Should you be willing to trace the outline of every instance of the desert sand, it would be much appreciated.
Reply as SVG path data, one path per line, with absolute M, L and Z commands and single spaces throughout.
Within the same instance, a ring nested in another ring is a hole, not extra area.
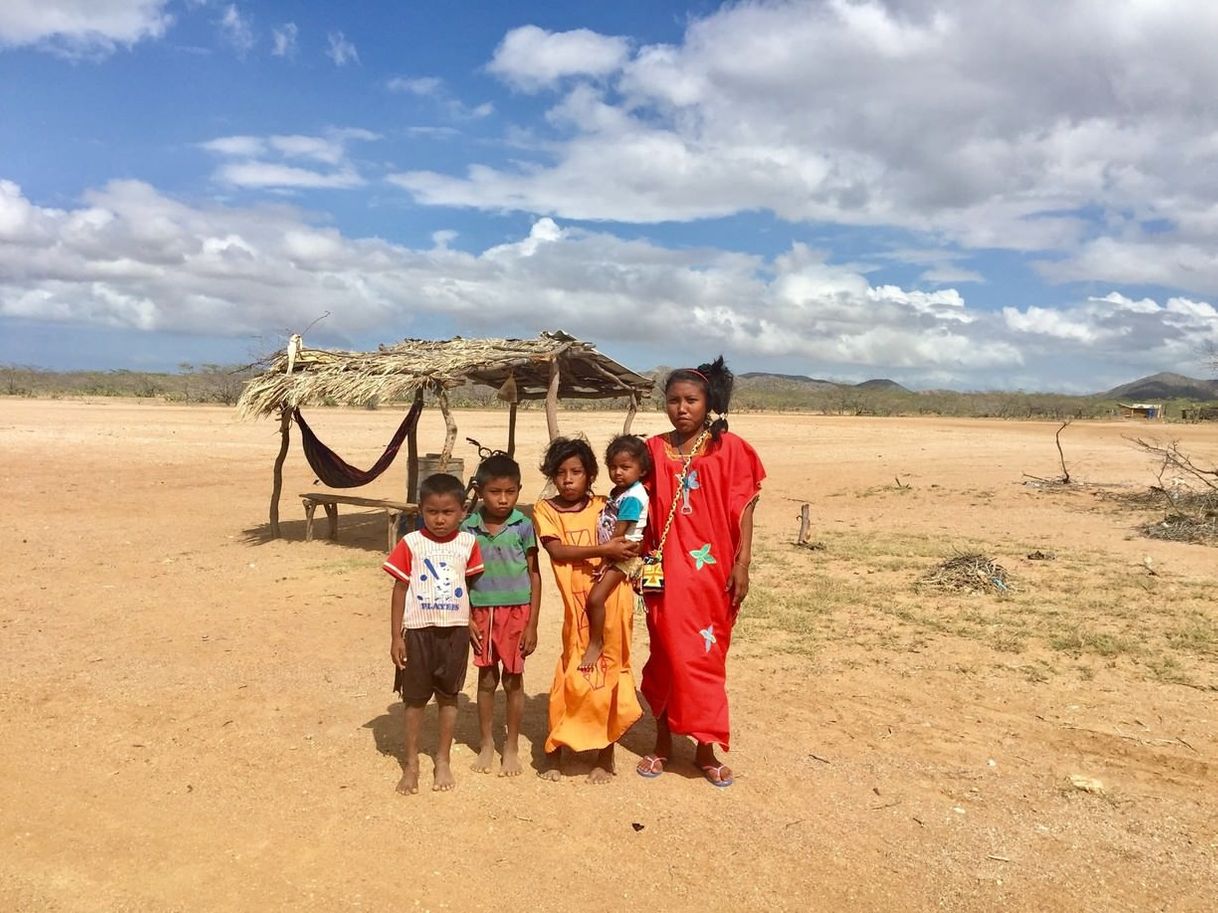
M 0 468 L 7 505 L 0 529 L 0 911 L 33 911 L 778 910 L 1211 911 L 1218 907 L 1218 599 L 1218 549 L 1139 538 L 1131 529 L 1143 519 L 1102 495 L 1155 481 L 1154 467 L 1124 437 L 1139 432 L 1177 438 L 1196 455 L 1218 462 L 1218 427 L 1075 423 L 1062 436 L 1075 487 L 1029 488 L 1022 474 L 1056 476 L 1055 423 L 738 415 L 732 427 L 756 445 L 770 473 L 758 515 L 755 573 L 729 664 L 736 786 L 717 791 L 696 774 L 688 745 L 661 779 L 645 782 L 632 771 L 655 731 L 647 718 L 623 739 L 615 781 L 591 788 L 578 760 L 558 784 L 472 773 L 477 727 L 472 705 L 464 702 L 455 749 L 457 790 L 432 794 L 427 757 L 419 796 L 399 797 L 402 712 L 392 693 L 382 524 L 370 514 L 343 510 L 339 540 L 305 542 L 299 498 L 314 480 L 294 439 L 282 502 L 284 538 L 269 541 L 265 529 L 277 424 L 239 420 L 233 410 L 123 401 L 0 400 Z M 357 466 L 370 463 L 399 420 L 393 410 L 313 409 L 308 416 L 320 436 Z M 547 567 L 540 647 L 527 666 L 526 754 L 539 752 L 562 619 Z M 1010 594 L 940 594 L 915 585 L 938 560 L 982 550 L 1010 571 Z M 536 497 L 545 418 L 523 412 L 518 454 L 526 468 L 526 499 Z M 621 416 L 564 411 L 561 425 L 603 444 Z M 462 412 L 461 433 L 501 444 L 504 414 Z M 810 503 L 817 551 L 793 546 L 799 503 Z M 361 494 L 402 496 L 404 460 Z M 441 419 L 429 410 L 422 425 L 423 449 L 439 449 Z M 662 415 L 640 414 L 636 431 L 662 431 Z M 639 670 L 648 650 L 641 616 L 634 632 Z M 1100 793 L 1073 787 L 1071 775 L 1098 780 Z M 425 725 L 424 746 L 434 746 L 434 710 Z

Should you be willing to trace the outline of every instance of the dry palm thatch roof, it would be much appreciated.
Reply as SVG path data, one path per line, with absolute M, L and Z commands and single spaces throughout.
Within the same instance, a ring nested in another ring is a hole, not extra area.
M 281 409 L 328 401 L 359 405 L 377 401 L 406 400 L 420 391 L 436 392 L 469 383 L 501 388 L 513 379 L 516 393 L 510 400 L 545 399 L 551 378 L 551 365 L 557 361 L 559 376 L 558 397 L 591 399 L 648 396 L 654 381 L 627 368 L 597 351 L 593 346 L 561 331 L 542 332 L 536 339 L 492 339 L 408 340 L 363 353 L 290 346 L 265 361 L 266 370 L 248 384 L 237 405 L 243 416 L 271 415 Z

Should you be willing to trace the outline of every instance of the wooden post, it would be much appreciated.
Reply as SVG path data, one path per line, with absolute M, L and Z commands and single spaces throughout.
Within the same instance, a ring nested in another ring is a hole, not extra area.
M 409 502 L 416 498 L 417 492 L 419 467 L 418 454 L 418 433 L 419 425 L 417 421 L 415 428 L 408 436 L 407 444 L 408 448 L 407 478 L 405 500 Z M 415 402 L 420 403 L 423 399 L 424 394 L 422 388 L 416 391 Z
M 509 457 L 514 457 L 516 440 L 516 429 L 518 404 L 514 401 L 509 404 L 509 420 L 507 446 L 507 453 Z
M 441 388 L 437 398 L 446 427 L 446 436 L 438 467 L 438 471 L 442 473 L 447 471 L 448 465 L 451 458 L 457 435 L 457 426 L 450 409 L 446 390 Z
M 630 398 L 630 402 L 623 428 L 623 434 L 630 434 L 632 423 L 638 410 L 638 394 L 632 393 Z
M 550 374 L 549 385 L 546 398 L 546 413 L 549 438 L 552 442 L 559 435 L 557 411 L 560 377 L 560 371 L 557 356 L 550 362 Z
M 282 471 L 289 447 L 292 412 L 284 405 L 280 410 L 280 431 L 281 437 L 280 448 L 274 465 L 273 476 L 273 488 L 270 502 L 269 515 L 270 534 L 272 538 L 279 538 L 281 534 L 279 520 L 279 501 L 283 484 L 283 476 Z

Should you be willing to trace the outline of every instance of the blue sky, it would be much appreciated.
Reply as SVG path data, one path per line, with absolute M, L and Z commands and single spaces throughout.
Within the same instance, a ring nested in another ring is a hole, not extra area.
M 182 362 L 243 363 L 310 325 L 307 343 L 360 349 L 407 336 L 524 335 L 562 327 L 637 367 L 695 362 L 723 351 L 736 369 L 792 372 L 854 381 L 885 375 L 914 386 L 1092 391 L 1162 369 L 1206 376 L 1218 334 L 1218 109 L 1207 103 L 1217 76 L 1218 6 L 1207 2 L 816 0 L 724 3 L 230 3 L 205 0 L 10 0 L 0 6 L 0 361 L 57 368 L 174 368 Z

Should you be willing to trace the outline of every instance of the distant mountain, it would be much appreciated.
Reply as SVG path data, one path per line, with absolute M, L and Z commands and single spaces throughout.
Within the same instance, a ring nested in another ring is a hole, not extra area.
M 889 379 L 872 379 L 856 384 L 842 383 L 800 375 L 765 372 L 747 372 L 737 376 L 738 380 L 745 381 L 743 387 L 775 387 L 782 386 L 820 389 L 833 388 L 867 390 L 887 392 L 912 392 L 898 383 Z
M 737 375 L 737 381 L 739 386 L 744 389 L 781 389 L 815 390 L 837 388 L 839 385 L 827 380 L 808 377 L 809 376 L 761 372 L 748 372 Z
M 1101 395 L 1107 398 L 1129 401 L 1152 401 L 1178 399 L 1187 399 L 1201 401 L 1218 400 L 1218 380 L 1203 380 L 1169 372 L 1161 372 L 1114 388 Z
M 854 385 L 856 389 L 881 391 L 890 392 L 901 392 L 908 393 L 913 392 L 906 388 L 900 384 L 890 379 L 871 379 Z

